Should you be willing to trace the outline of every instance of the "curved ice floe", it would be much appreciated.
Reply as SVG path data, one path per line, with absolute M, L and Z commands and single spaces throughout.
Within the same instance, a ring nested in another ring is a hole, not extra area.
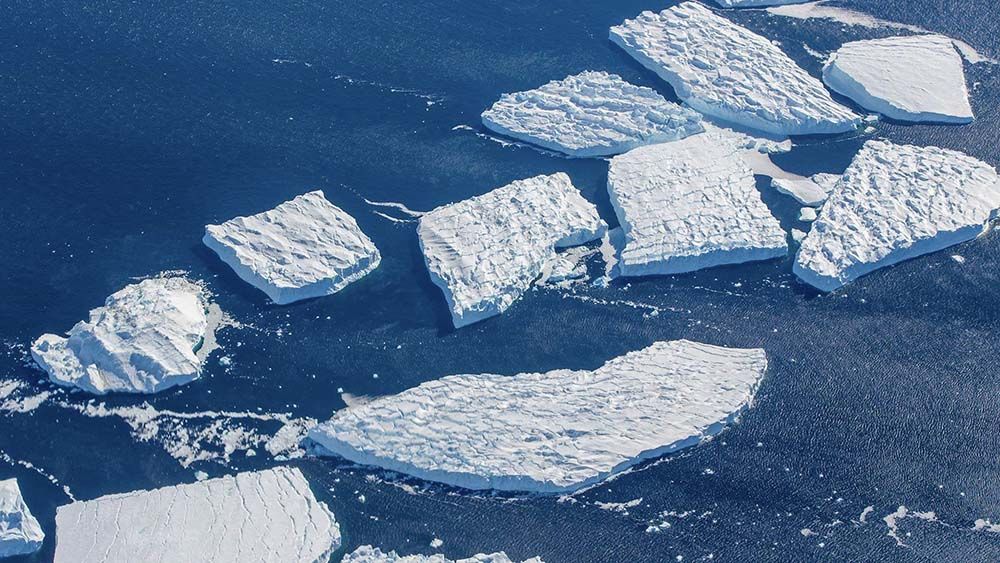
M 393 551 L 386 553 L 377 548 L 366 545 L 359 548 L 342 559 L 342 563 L 515 563 L 503 552 L 488 554 L 479 554 L 466 558 L 455 560 L 448 559 L 441 555 L 416 555 L 402 556 Z M 538 557 L 523 561 L 522 563 L 545 563 Z
M 23 499 L 16 479 L 0 480 L 0 558 L 29 554 L 38 550 L 41 546 L 44 539 L 44 534 L 38 521 L 31 513 Z

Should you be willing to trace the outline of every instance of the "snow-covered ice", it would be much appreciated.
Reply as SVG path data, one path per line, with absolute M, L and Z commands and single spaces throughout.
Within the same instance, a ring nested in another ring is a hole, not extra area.
M 369 545 L 364 545 L 344 557 L 341 563 L 515 563 L 503 552 L 488 554 L 478 554 L 470 557 L 456 560 L 448 559 L 441 554 L 429 555 L 416 555 L 402 556 L 393 551 L 387 553 Z M 540 558 L 535 557 L 521 563 L 544 563 Z
M 948 149 L 893 144 L 885 141 L 868 141 L 853 160 L 798 251 L 794 271 L 800 278 L 822 290 L 831 291 L 871 271 L 974 238 L 982 233 L 1000 205 L 1000 178 L 991 166 L 965 154 Z
M 769 40 L 727 20 L 697 2 L 685 2 L 658 13 L 646 12 L 611 29 L 610 38 L 642 64 L 671 84 L 679 97 L 696 110 L 729 122 L 780 135 L 793 135 L 835 133 L 854 129 L 860 122 L 860 117 L 834 100 L 821 82 L 806 72 Z
M 752 171 L 742 156 L 744 149 L 736 142 L 741 136 L 723 129 L 711 128 L 707 132 L 678 141 L 639 148 L 611 160 L 608 178 L 608 191 L 625 236 L 625 245 L 619 256 L 620 274 L 626 276 L 683 273 L 713 266 L 779 257 L 787 254 L 786 234 L 761 199 Z
M 444 292 L 455 327 L 461 327 L 503 312 L 528 289 L 547 264 L 557 259 L 556 248 L 580 245 L 600 238 L 607 229 L 593 204 L 584 199 L 565 173 L 520 180 L 482 195 L 435 209 L 421 216 L 418 231 L 419 241 L 432 281 Z
M 747 8 L 754 7 L 775 6 L 805 2 L 806 0 L 714 0 L 715 3 L 724 8 Z
M 328 201 L 322 191 L 316 190 L 299 196 L 268 211 L 247 217 L 237 217 L 221 224 L 207 226 L 203 242 L 231 267 L 240 278 L 267 294 L 275 303 L 284 304 L 335 293 L 368 274 L 379 265 L 381 257 L 373 242 L 362 232 L 354 218 Z
M 130 285 L 108 297 L 104 305 L 91 311 L 88 320 L 77 323 L 69 332 L 68 338 L 46 333 L 32 344 L 31 353 L 37 364 L 47 372 L 51 380 L 60 385 L 77 387 L 90 393 L 101 394 L 112 392 L 139 393 L 153 393 L 197 379 L 200 375 L 208 342 L 214 339 L 215 321 L 208 313 L 213 306 L 202 287 L 181 277 L 150 278 Z
M 311 429 L 309 437 L 329 452 L 354 461 L 470 489 L 521 490 L 548 493 L 572 491 L 601 480 L 640 461 L 690 447 L 722 431 L 751 402 L 768 363 L 761 349 L 730 349 L 683 340 L 656 343 L 647 348 L 611 360 L 593 371 L 560 370 L 504 376 L 490 374 L 449 376 L 367 404 L 337 412 L 331 420 Z
M 679 139 L 703 130 L 699 113 L 666 100 L 654 90 L 630 84 L 616 75 L 603 72 L 588 71 L 559 81 L 553 81 L 537 89 L 505 95 L 482 115 L 483 125 L 498 133 L 577 157 L 591 157 L 618 154 L 643 145 Z
M 773 178 L 771 182 L 771 186 L 781 193 L 790 196 L 803 205 L 811 207 L 816 207 L 821 206 L 828 196 L 827 191 L 813 180 L 809 179 L 792 180 L 783 178 Z
M 193 562 L 325 562 L 340 545 L 340 531 L 333 514 L 313 494 L 299 469 L 280 467 L 270 470 L 241 474 L 152 490 L 111 495 L 59 507 L 56 516 L 56 563 L 105 563 L 151 561 L 184 563 Z
M 817 220 L 817 213 L 815 208 L 808 207 L 801 208 L 798 216 L 798 220 L 804 222 L 811 222 Z
M 823 81 L 832 89 L 850 98 L 863 107 L 897 120 L 919 122 L 968 123 L 974 119 L 964 74 L 963 62 L 951 39 L 940 35 L 916 35 L 857 41 L 846 43 L 830 57 L 823 70 Z
M 825 173 L 818 173 L 811 176 L 809 179 L 821 188 L 826 193 L 827 197 L 834 191 L 841 177 L 839 174 Z
M 0 558 L 29 554 L 38 550 L 41 546 L 44 539 L 44 534 L 38 521 L 31 513 L 23 499 L 16 479 L 0 480 Z

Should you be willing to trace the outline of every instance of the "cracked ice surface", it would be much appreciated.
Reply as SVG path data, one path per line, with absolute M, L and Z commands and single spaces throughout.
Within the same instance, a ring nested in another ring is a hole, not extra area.
M 23 499 L 16 479 L 0 480 L 0 558 L 33 553 L 40 548 L 44 539 L 44 534 L 38 521 L 31 513 Z
M 448 376 L 400 393 L 336 413 L 333 418 L 310 431 L 309 437 L 330 452 L 354 461 L 471 489 L 521 490 L 552 493 L 574 490 L 599 481 L 642 460 L 690 447 L 722 431 L 751 401 L 768 363 L 762 349 L 731 349 L 681 340 L 655 343 L 650 347 L 613 359 L 594 371 L 561 370 L 505 376 L 488 374 Z
M 836 133 L 855 129 L 861 118 L 847 108 L 834 101 L 821 82 L 806 72 L 769 40 L 733 23 L 696 2 L 685 2 L 658 13 L 646 12 L 611 29 L 610 38 L 642 64 L 671 84 L 679 97 L 696 110 L 729 122 L 780 135 Z
M 365 545 L 344 557 L 341 563 L 515 563 L 503 552 L 488 554 L 478 554 L 471 557 L 454 560 L 448 559 L 441 555 L 419 555 L 399 556 L 394 550 L 384 554 L 380 549 Z M 521 562 L 524 563 L 545 563 L 538 557 Z
M 299 469 L 279 467 L 275 469 L 242 474 L 152 490 L 112 495 L 59 507 L 56 517 L 56 563 L 127 563 L 141 561 L 158 561 L 166 563 L 213 562 L 325 562 L 340 545 L 340 531 L 333 514 L 313 494 Z
M 678 139 L 702 131 L 701 117 L 697 112 L 668 101 L 652 89 L 633 85 L 613 74 L 589 71 L 558 81 L 553 81 L 537 89 L 505 95 L 481 116 L 485 126 L 499 133 L 577 157 L 603 156 L 622 153 L 638 146 Z

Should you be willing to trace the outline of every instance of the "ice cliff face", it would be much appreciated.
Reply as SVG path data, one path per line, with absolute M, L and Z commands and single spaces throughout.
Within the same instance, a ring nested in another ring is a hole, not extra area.
M 729 349 L 682 340 L 656 343 L 646 349 L 613 359 L 594 371 L 561 370 L 505 376 L 484 374 L 451 376 L 341 412 L 311 431 L 309 437 L 330 452 L 359 463 L 379 466 L 426 479 L 474 489 L 524 490 L 551 493 L 569 491 L 594 483 L 639 461 L 692 446 L 722 430 L 751 401 L 768 364 L 763 349 Z
M 444 292 L 456 328 L 502 313 L 526 291 L 548 263 L 557 259 L 555 248 L 582 244 L 600 238 L 606 228 L 595 207 L 583 198 L 565 173 L 520 180 L 477 197 L 440 207 L 421 216 L 418 229 L 419 242 L 432 280 Z
M 514 563 L 504 552 L 489 554 L 478 554 L 471 557 L 455 560 L 448 559 L 441 555 L 419 555 L 401 556 L 392 551 L 384 554 L 380 549 L 365 545 L 345 556 L 340 563 Z M 521 562 L 524 563 L 545 563 L 538 557 Z
M 825 291 L 831 291 L 871 271 L 974 238 L 982 232 L 1000 205 L 1000 178 L 991 166 L 960 152 L 940 148 L 897 145 L 883 141 L 869 141 L 855 157 L 825 205 L 797 254 L 794 271 L 804 281 Z
M 333 514 L 314 495 L 299 469 L 277 468 L 272 470 L 242 474 L 153 490 L 112 495 L 59 507 L 56 518 L 56 563 L 129 563 L 142 561 L 228 563 L 246 562 L 325 562 L 340 545 L 340 531 Z
M 671 84 L 679 97 L 696 110 L 723 120 L 779 135 L 799 135 L 843 132 L 856 127 L 861 119 L 850 110 L 834 101 L 820 82 L 800 68 L 769 40 L 733 23 L 696 2 L 685 2 L 658 13 L 646 12 L 611 29 L 610 38 L 642 64 Z
M 44 539 L 44 534 L 39 523 L 31 513 L 23 499 L 16 479 L 0 480 L 0 558 L 33 553 L 40 548 Z
M 67 338 L 51 334 L 44 335 L 34 342 L 30 351 L 37 364 L 46 371 L 53 382 L 66 386 L 73 386 L 94 394 L 114 392 L 133 393 L 154 393 L 199 378 L 203 359 L 199 353 L 201 346 L 214 331 L 207 313 L 209 305 L 206 294 L 200 286 L 180 277 L 148 279 L 126 287 L 107 298 L 104 306 L 91 310 L 89 320 L 78 322 L 69 332 Z
M 602 72 L 586 72 L 558 81 L 553 81 L 537 89 L 505 95 L 481 116 L 485 126 L 499 133 L 576 157 L 588 157 L 618 154 L 642 145 L 678 139 L 702 131 L 701 118 L 697 112 L 668 101 L 652 89 L 632 85 L 615 75 Z
M 260 214 L 232 219 L 220 225 L 207 225 L 203 242 L 234 270 L 239 277 L 265 293 L 276 303 L 285 304 L 304 299 L 335 293 L 377 268 L 381 259 L 378 249 L 360 229 L 353 217 L 326 200 L 322 191 L 314 191 L 302 195 Z
M 973 114 L 966 85 L 962 60 L 951 39 L 938 35 L 917 35 L 850 42 L 845 44 L 830 57 L 823 70 L 823 79 L 830 88 L 852 99 L 863 107 L 897 120 L 921 122 L 966 123 L 973 121 Z

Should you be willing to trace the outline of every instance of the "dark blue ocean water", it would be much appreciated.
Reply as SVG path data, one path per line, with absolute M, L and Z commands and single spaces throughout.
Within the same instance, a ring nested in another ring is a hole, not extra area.
M 1000 386 L 996 358 L 1000 348 L 1000 233 L 867 276 L 842 291 L 822 297 L 794 280 L 788 260 L 714 269 L 690 275 L 613 282 L 610 287 L 531 291 L 500 318 L 452 331 L 442 296 L 426 277 L 412 224 L 389 221 L 374 212 L 406 217 L 364 201 L 396 201 L 422 211 L 532 175 L 564 171 L 614 225 L 605 190 L 605 161 L 569 160 L 479 137 L 478 114 L 504 92 L 526 89 L 588 69 L 608 70 L 673 97 L 673 92 L 608 42 L 607 28 L 645 9 L 662 9 L 670 3 L 652 0 L 503 2 L 330 0 L 167 2 L 9 0 L 0 8 L 0 380 L 23 382 L 17 397 L 53 394 L 28 413 L 0 412 L 0 478 L 15 476 L 48 535 L 44 550 L 27 561 L 47 561 L 53 556 L 55 507 L 76 499 L 193 481 L 197 470 L 213 476 L 277 464 L 258 443 L 251 458 L 240 447 L 226 459 L 218 443 L 249 427 L 267 436 L 281 423 L 208 414 L 182 421 L 165 418 L 160 432 L 143 442 L 123 418 L 81 415 L 90 398 L 56 389 L 26 362 L 25 346 L 43 332 L 62 332 L 133 279 L 175 269 L 207 282 L 223 309 L 245 326 L 225 330 L 205 376 L 193 384 L 149 398 L 110 397 L 92 403 L 118 408 L 149 403 L 159 411 L 284 413 L 321 420 L 345 405 L 338 388 L 357 396 L 394 393 L 445 374 L 587 368 L 660 339 L 688 338 L 721 345 L 765 347 L 772 363 L 753 410 L 716 441 L 652 463 L 570 499 L 469 493 L 330 460 L 304 459 L 291 462 L 302 469 L 339 519 L 348 551 L 363 543 L 408 553 L 441 551 L 453 557 L 503 550 L 516 559 L 539 555 L 550 563 L 719 560 L 802 561 L 1000 561 L 1000 535 L 971 530 L 977 518 L 1000 522 Z M 315 187 L 355 217 L 385 255 L 380 269 L 336 295 L 280 308 L 242 282 L 199 243 L 204 225 L 263 210 Z M 958 149 L 1000 166 L 1000 70 L 994 65 L 966 66 L 978 121 L 967 127 L 932 127 L 879 123 L 873 136 Z M 1000 56 L 1000 16 L 993 3 L 949 0 L 858 0 L 848 6 L 964 39 L 989 55 Z M 808 71 L 818 74 L 822 62 L 805 49 L 828 52 L 844 41 L 893 33 L 826 22 L 787 20 L 751 10 L 729 16 L 776 41 Z M 796 172 L 841 171 L 866 137 L 805 138 L 778 163 Z M 196 450 L 209 458 L 184 467 L 168 452 L 185 432 L 204 437 Z M 790 229 L 798 208 L 760 181 L 765 200 Z M 899 546 L 883 518 L 902 505 L 934 516 L 898 520 Z M 595 505 L 640 499 L 626 514 Z

